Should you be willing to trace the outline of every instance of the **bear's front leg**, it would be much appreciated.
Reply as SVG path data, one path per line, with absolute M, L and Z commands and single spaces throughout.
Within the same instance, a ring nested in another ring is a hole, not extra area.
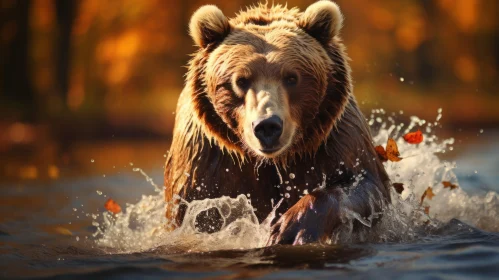
M 381 217 L 381 212 L 384 206 L 389 200 L 389 194 L 384 186 L 377 185 L 370 180 L 366 180 L 354 188 L 344 193 L 340 187 L 315 190 L 302 198 L 284 214 L 280 218 L 271 228 L 271 235 L 267 245 L 284 244 L 290 244 L 297 245 L 321 241 L 325 241 L 332 236 L 334 230 L 338 228 L 341 224 L 340 203 L 343 211 L 350 211 L 355 213 L 370 224 L 363 224 L 371 227 L 371 222 L 374 222 Z
M 316 190 L 302 198 L 286 212 L 280 218 L 271 228 L 271 235 L 267 245 L 284 244 L 290 244 L 297 245 L 321 241 L 328 237 L 333 230 L 340 221 L 339 212 L 339 204 L 334 195 L 324 190 Z

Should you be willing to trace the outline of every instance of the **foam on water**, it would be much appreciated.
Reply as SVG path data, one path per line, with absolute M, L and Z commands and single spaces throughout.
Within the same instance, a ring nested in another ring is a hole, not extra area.
M 439 159 L 438 155 L 453 149 L 454 139 L 439 140 L 433 130 L 439 127 L 439 121 L 443 114 L 439 109 L 436 121 L 430 122 L 412 116 L 408 125 L 395 121 L 395 114 L 388 116 L 383 109 L 374 110 L 368 121 L 372 128 L 375 144 L 384 146 L 389 137 L 396 139 L 403 160 L 399 162 L 386 162 L 385 166 L 393 183 L 403 183 L 405 188 L 401 196 L 392 190 L 392 204 L 386 206 L 383 217 L 373 230 L 353 233 L 351 227 L 344 227 L 331 238 L 331 242 L 346 242 L 367 241 L 378 242 L 416 239 L 421 233 L 421 229 L 427 227 L 436 227 L 452 218 L 456 218 L 483 229 L 493 231 L 499 231 L 499 195 L 492 191 L 483 196 L 469 195 L 460 188 L 452 190 L 443 188 L 442 181 L 448 181 L 459 184 L 453 171 L 457 164 Z M 143 197 L 135 204 L 127 204 L 121 213 L 114 215 L 107 212 L 102 215 L 95 215 L 94 225 L 98 228 L 94 235 L 96 244 L 113 252 L 136 252 L 161 248 L 170 252 L 200 251 L 259 248 L 265 246 L 270 234 L 270 223 L 275 215 L 274 210 L 263 223 L 259 224 L 250 202 L 244 193 L 235 198 L 224 197 L 183 203 L 188 206 L 183 224 L 173 231 L 166 231 L 169 222 L 165 217 L 166 204 L 162 187 L 157 186 L 140 168 L 133 168 L 133 171 L 142 173 L 158 194 Z M 222 219 L 220 230 L 210 234 L 199 232 L 196 226 L 196 217 L 209 210 L 217 211 Z M 418 128 L 424 132 L 424 142 L 416 145 L 406 143 L 401 136 Z M 363 219 L 356 213 L 343 208 L 342 215 L 348 219 L 347 223 L 357 220 L 370 227 L 370 219 Z M 435 195 L 431 200 L 427 199 L 420 206 L 421 196 L 428 187 L 432 187 Z M 424 213 L 424 207 L 430 206 L 429 215 Z M 360 175 L 352 188 L 363 179 Z
M 403 123 L 397 123 L 392 116 L 385 116 L 386 121 L 381 123 L 378 128 L 372 129 L 376 132 L 373 140 L 378 144 L 384 144 L 389 137 L 396 139 L 403 160 L 399 162 L 387 162 L 385 167 L 393 183 L 404 183 L 405 189 L 401 196 L 392 193 L 393 201 L 393 208 L 397 209 L 401 215 L 394 215 L 396 219 L 400 219 L 404 224 L 413 225 L 404 228 L 410 232 L 419 221 L 416 217 L 420 218 L 424 206 L 429 206 L 429 216 L 434 224 L 438 222 L 447 222 L 454 217 L 484 230 L 495 231 L 499 230 L 499 218 L 497 211 L 499 207 L 499 197 L 496 192 L 490 191 L 485 195 L 469 195 L 460 188 L 454 189 L 444 188 L 442 182 L 449 181 L 454 184 L 459 185 L 456 175 L 453 171 L 458 165 L 454 162 L 449 162 L 441 159 L 437 156 L 453 149 L 454 138 L 440 140 L 433 131 L 440 126 L 439 121 L 442 116 L 442 110 L 439 109 L 435 122 L 429 122 L 413 116 L 406 128 Z M 422 129 L 424 136 L 424 141 L 420 144 L 415 145 L 406 143 L 401 136 L 417 128 Z M 422 195 L 429 186 L 435 195 L 431 200 L 425 199 L 421 207 L 420 204 Z M 384 110 L 375 110 L 371 116 L 371 120 L 378 115 L 385 115 Z M 389 222 L 390 219 L 384 219 L 383 222 Z

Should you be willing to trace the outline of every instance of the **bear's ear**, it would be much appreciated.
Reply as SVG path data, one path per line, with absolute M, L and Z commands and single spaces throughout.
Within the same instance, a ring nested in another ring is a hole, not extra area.
M 339 34 L 343 21 L 343 17 L 337 4 L 327 0 L 321 0 L 309 6 L 301 16 L 298 23 L 300 27 L 313 37 L 323 44 L 328 44 L 335 36 Z
M 199 8 L 192 16 L 189 24 L 190 34 L 197 46 L 204 48 L 212 43 L 220 42 L 227 36 L 230 31 L 230 25 L 228 20 L 219 8 L 213 5 L 206 5 Z

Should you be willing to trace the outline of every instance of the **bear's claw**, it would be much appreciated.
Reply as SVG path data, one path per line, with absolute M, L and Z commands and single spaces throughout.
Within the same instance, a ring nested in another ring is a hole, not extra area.
M 330 198 L 330 195 L 323 191 L 317 191 L 303 197 L 298 202 L 279 218 L 279 220 L 271 227 L 271 234 L 267 244 L 269 246 L 279 244 L 287 244 L 298 245 L 326 240 L 331 234 L 338 217 L 337 205 L 336 200 Z

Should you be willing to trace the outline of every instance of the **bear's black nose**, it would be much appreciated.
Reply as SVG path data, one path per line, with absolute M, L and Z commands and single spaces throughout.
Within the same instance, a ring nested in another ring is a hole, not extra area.
M 263 148 L 263 152 L 269 151 L 270 152 L 275 148 L 282 133 L 283 122 L 278 116 L 274 115 L 270 117 L 252 122 L 253 130 L 255 135 L 259 140 Z

